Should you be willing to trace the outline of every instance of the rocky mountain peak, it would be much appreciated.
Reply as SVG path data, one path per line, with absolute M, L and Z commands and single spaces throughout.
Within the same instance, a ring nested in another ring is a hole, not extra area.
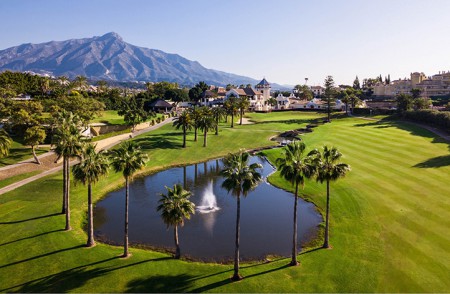
M 0 51 L 0 71 L 8 70 L 17 71 L 29 71 L 48 74 L 55 76 L 66 76 L 72 79 L 79 75 L 84 76 L 92 80 L 100 80 L 157 82 L 161 81 L 176 82 L 182 85 L 193 85 L 200 81 L 204 81 L 208 84 L 219 85 L 223 86 L 229 84 L 256 84 L 257 80 L 247 77 L 205 68 L 198 62 L 189 60 L 177 54 L 169 54 L 159 50 L 138 47 L 125 42 L 120 35 L 114 32 L 110 32 L 101 36 L 82 39 L 72 39 L 65 41 L 55 41 L 39 44 L 30 44 L 13 47 Z
M 114 32 L 110 32 L 98 37 L 97 38 L 97 39 L 102 41 L 107 40 L 114 40 L 123 41 L 122 37 L 118 34 Z

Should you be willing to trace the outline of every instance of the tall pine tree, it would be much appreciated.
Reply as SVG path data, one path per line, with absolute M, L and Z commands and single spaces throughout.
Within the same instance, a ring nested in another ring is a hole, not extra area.
M 353 87 L 356 91 L 357 90 L 361 89 L 360 84 L 360 82 L 358 77 L 357 75 L 353 83 Z

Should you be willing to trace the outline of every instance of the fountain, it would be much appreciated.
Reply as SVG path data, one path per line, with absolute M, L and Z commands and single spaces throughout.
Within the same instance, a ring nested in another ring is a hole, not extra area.
M 207 174 L 202 163 L 197 170 L 197 178 L 195 183 L 195 166 L 176 167 L 135 180 L 130 186 L 129 212 L 131 217 L 129 221 L 130 242 L 156 248 L 166 249 L 174 246 L 173 232 L 166 227 L 157 208 L 160 199 L 159 194 L 166 192 L 164 186 L 170 187 L 181 182 L 193 195 L 190 199 L 198 206 L 195 213 L 179 232 L 184 254 L 188 254 L 190 258 L 218 262 L 228 261 L 233 253 L 233 241 L 235 237 L 236 211 L 236 198 L 221 186 L 225 178 L 219 174 L 223 166 L 222 162 L 213 160 L 207 163 Z M 240 250 L 242 258 L 248 260 L 260 260 L 269 254 L 276 256 L 287 256 L 291 255 L 292 227 L 292 217 L 291 213 L 293 194 L 268 184 L 261 184 L 253 191 L 249 192 L 248 197 L 241 197 L 241 241 Z M 97 202 L 94 215 L 95 221 L 95 234 L 100 241 L 122 245 L 123 239 L 123 199 L 125 188 L 122 189 L 108 193 L 107 197 Z M 299 199 L 298 203 L 299 217 L 298 237 L 300 242 L 307 242 L 316 236 L 317 229 L 322 221 L 313 204 Z M 275 170 L 264 158 L 252 157 L 250 163 L 259 163 L 263 165 L 261 173 L 264 178 Z
M 217 206 L 216 196 L 214 195 L 213 188 L 213 181 L 211 180 L 205 189 L 203 193 L 203 196 L 201 202 L 199 206 L 196 206 L 196 210 L 200 213 L 208 213 L 216 211 L 221 209 Z

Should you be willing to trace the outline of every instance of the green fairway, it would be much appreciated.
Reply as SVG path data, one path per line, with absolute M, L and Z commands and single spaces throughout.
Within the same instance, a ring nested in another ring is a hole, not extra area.
M 123 125 L 125 124 L 124 117 L 119 115 L 118 116 L 117 110 L 104 110 L 106 111 L 102 111 L 102 115 L 92 120 L 91 123 L 103 123 L 113 125 Z M 155 119 L 162 116 L 163 115 L 158 113 L 157 112 L 156 117 L 150 117 L 146 120 L 149 121 Z
M 40 171 L 32 171 L 34 172 L 30 172 L 10 177 L 1 181 L 0 182 L 0 188 L 2 188 L 27 178 L 38 174 L 42 172 Z
M 116 110 L 104 110 L 106 111 L 102 111 L 102 115 L 92 120 L 91 123 L 104 123 L 114 125 L 120 125 L 125 124 L 123 117 L 124 116 L 119 116 Z
M 450 207 L 450 188 L 448 184 L 450 172 L 450 145 L 426 130 L 399 122 L 380 122 L 351 118 L 341 118 L 314 128 L 314 132 L 301 136 L 309 148 L 319 148 L 325 144 L 334 145 L 344 154 L 343 161 L 351 165 L 352 170 L 347 177 L 331 184 L 331 250 L 311 248 L 299 255 L 300 267 L 288 267 L 289 258 L 277 259 L 268 263 L 243 264 L 241 274 L 246 278 L 238 282 L 230 282 L 234 266 L 172 260 L 169 255 L 131 247 L 132 256 L 126 260 L 118 258 L 123 248 L 100 244 L 90 250 L 83 247 L 86 237 L 83 227 L 85 220 L 87 189 L 81 185 L 71 185 L 72 231 L 64 233 L 64 215 L 60 215 L 62 178 L 60 174 L 47 177 L 0 196 L 0 249 L 0 292 L 7 292 L 298 292 L 448 292 L 450 288 L 450 251 L 449 247 Z M 186 149 L 181 148 L 182 133 L 168 125 L 134 139 L 148 151 L 150 159 L 144 173 L 171 166 L 219 157 L 242 148 L 248 149 L 276 144 L 267 139 L 283 131 L 303 127 L 314 119 L 322 118 L 323 114 L 295 112 L 248 114 L 249 118 L 257 123 L 230 128 L 228 124 L 222 124 L 219 136 L 208 134 L 208 146 L 204 149 L 202 134 L 195 143 L 190 131 Z M 307 181 L 303 194 L 323 212 L 326 195 L 326 185 Z M 122 176 L 111 172 L 107 179 L 101 181 L 94 189 L 94 198 L 98 199 L 108 191 L 123 185 Z M 292 188 L 275 173 L 270 178 L 271 182 L 286 189 Z M 280 153 L 279 148 L 264 152 L 273 160 Z M 234 247 L 234 240 L 230 240 L 230 247 Z M 182 248 L 183 228 L 180 233 Z

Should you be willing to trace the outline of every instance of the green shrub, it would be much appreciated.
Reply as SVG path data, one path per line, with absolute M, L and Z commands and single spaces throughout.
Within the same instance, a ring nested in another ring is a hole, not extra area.
M 434 125 L 445 128 L 450 130 L 450 111 L 424 110 L 416 110 L 414 111 L 407 111 L 404 115 L 406 119 L 417 122 Z

